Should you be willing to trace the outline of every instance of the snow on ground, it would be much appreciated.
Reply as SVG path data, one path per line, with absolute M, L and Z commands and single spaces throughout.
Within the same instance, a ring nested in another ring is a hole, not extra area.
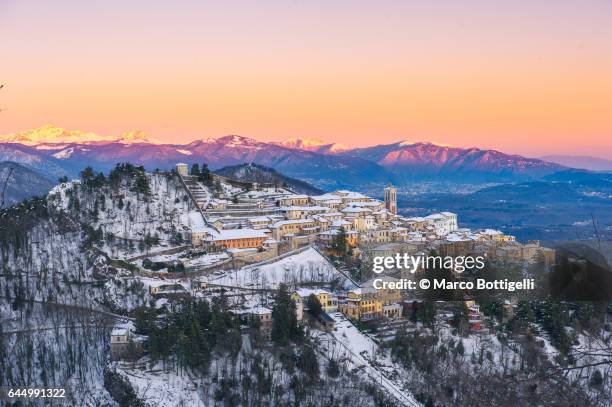
M 579 369 L 569 372 L 569 376 L 576 381 L 581 381 L 586 385 L 596 370 L 600 370 L 600 373 L 605 373 L 606 365 L 595 365 L 596 363 L 602 363 L 609 360 L 610 341 L 612 337 L 610 333 L 602 330 L 600 335 L 592 335 L 585 332 L 577 332 L 576 339 L 578 343 L 575 347 L 575 351 L 576 365 L 587 365 L 592 364 L 596 366 L 587 367 L 583 369 Z M 605 393 L 609 395 L 612 390 L 612 380 L 609 376 L 603 383 Z M 589 390 L 593 392 L 594 388 Z M 589 387 L 585 386 L 586 390 Z
M 147 304 L 150 298 L 149 292 L 144 290 L 144 285 L 140 282 L 138 278 L 125 277 L 110 279 L 104 283 L 104 293 L 105 305 L 112 305 L 116 311 L 120 310 L 129 311 Z
M 91 226 L 95 228 L 99 227 L 107 234 L 111 234 L 117 238 L 123 238 L 137 240 L 143 239 L 148 232 L 152 235 L 158 233 L 162 243 L 168 242 L 172 230 L 182 231 L 186 227 L 198 222 L 196 213 L 202 223 L 202 218 L 197 211 L 193 211 L 193 205 L 190 200 L 185 200 L 186 192 L 178 180 L 161 173 L 147 174 L 151 191 L 147 199 L 129 190 L 128 185 L 123 185 L 116 191 L 106 187 L 93 194 L 89 191 L 78 188 L 80 184 L 79 180 L 61 184 L 52 189 L 48 196 L 49 204 L 59 209 L 68 209 L 70 201 L 77 191 L 80 199 L 82 208 L 92 211 L 96 208 L 98 218 Z M 187 214 L 187 218 L 178 215 Z
M 207 406 L 208 404 L 203 401 L 198 393 L 193 379 L 186 374 L 183 376 L 173 372 L 165 372 L 160 363 L 156 365 L 152 368 L 148 368 L 147 358 L 143 358 L 136 363 L 126 362 L 120 362 L 115 364 L 118 373 L 128 380 L 133 387 L 135 392 L 140 399 L 144 401 L 147 406 L 167 407 L 182 406 Z
M 264 199 L 274 197 L 294 195 L 294 193 L 284 188 L 273 188 L 267 187 L 265 188 L 261 188 L 258 190 L 249 191 L 243 194 L 242 197 L 250 199 Z
M 8 367 L 0 370 L 0 380 L 6 387 L 53 388 L 65 388 L 67 399 L 60 405 L 83 405 L 84 399 L 92 405 L 112 406 L 116 405 L 104 387 L 103 370 L 107 357 L 106 353 L 112 321 L 106 315 L 79 310 L 67 307 L 43 305 L 32 303 L 15 311 L 10 320 L 3 323 L 4 334 L 0 336 L 0 346 L 8 352 L 0 352 L 0 366 Z M 9 316 L 2 314 L 2 319 Z
M 150 257 L 145 257 L 153 263 L 165 263 L 182 262 L 187 268 L 194 267 L 192 268 L 208 266 L 227 260 L 230 256 L 226 252 L 222 252 L 195 254 L 188 253 L 187 251 L 171 254 L 155 254 Z M 139 259 L 132 262 L 132 263 L 142 268 L 144 259 Z M 156 273 L 168 271 L 164 268 L 154 272 Z M 145 272 L 148 269 L 143 268 Z
M 180 252 L 175 254 L 162 254 L 154 255 L 147 258 L 152 262 L 169 262 L 178 261 L 179 256 Z
M 182 284 L 187 290 L 190 289 L 188 279 L 164 279 L 145 277 L 138 277 L 138 280 L 143 283 L 144 287 L 148 292 L 151 287 L 158 287 L 164 285 Z
M 301 252 L 281 258 L 277 261 L 248 266 L 236 271 L 219 271 L 206 277 L 209 283 L 227 286 L 268 289 L 276 289 L 282 283 L 292 286 L 311 283 L 325 283 L 335 280 L 339 280 L 344 284 L 348 284 L 345 277 L 335 269 L 329 261 L 313 248 L 309 248 Z
M 349 346 L 352 351 L 365 357 L 370 358 L 375 357 L 378 346 L 372 339 L 361 332 L 340 312 L 336 312 L 329 315 L 334 319 L 337 330 L 333 332 L 334 336 L 342 343 Z
M 199 267 L 208 266 L 229 259 L 229 254 L 222 252 L 217 253 L 211 253 L 192 258 L 184 262 L 186 267 Z
M 182 224 L 187 227 L 190 231 L 195 232 L 210 231 L 214 231 L 214 229 L 208 227 L 205 222 L 200 212 L 193 210 L 195 211 L 190 211 L 181 215 L 180 218 Z
M 241 193 L 245 191 L 244 189 L 230 184 L 225 182 L 221 182 L 221 185 L 224 195 L 228 197 L 231 197 L 237 194 Z
M 384 388 L 389 395 L 394 397 L 402 404 L 406 406 L 420 406 L 406 387 L 407 383 L 402 380 L 403 375 L 397 375 L 396 372 L 404 370 L 399 366 L 394 364 L 388 354 L 378 348 L 377 344 L 369 337 L 360 331 L 340 312 L 330 313 L 335 322 L 335 329 L 329 333 L 325 333 L 318 331 L 311 331 L 311 335 L 324 346 L 319 347 L 333 357 L 343 359 L 348 363 L 348 369 L 361 371 L 370 378 L 370 380 Z

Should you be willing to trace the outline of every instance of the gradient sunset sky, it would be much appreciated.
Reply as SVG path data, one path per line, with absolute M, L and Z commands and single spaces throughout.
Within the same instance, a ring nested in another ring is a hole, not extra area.
M 0 92 L 0 135 L 49 124 L 113 135 L 138 128 L 163 141 L 184 142 L 199 138 L 238 134 L 268 141 L 293 137 L 316 138 L 359 146 L 406 140 L 439 142 L 464 147 L 476 146 L 532 156 L 554 153 L 595 155 L 612 159 L 612 0 L 510 2 L 490 1 L 209 1 L 52 1 L 0 0 L 0 82 L 6 85 Z

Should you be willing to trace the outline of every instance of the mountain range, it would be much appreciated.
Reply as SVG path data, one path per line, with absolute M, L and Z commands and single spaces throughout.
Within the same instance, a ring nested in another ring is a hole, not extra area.
M 492 228 L 501 230 L 523 241 L 534 239 L 539 240 L 584 240 L 592 239 L 606 241 L 612 240 L 612 174 L 573 169 L 556 172 L 546 176 L 539 180 L 497 185 L 483 188 L 469 194 L 445 193 L 428 193 L 409 196 L 400 196 L 398 206 L 402 215 L 413 216 L 438 211 L 448 211 L 460 214 L 461 224 L 471 228 Z
M 19 164 L 12 162 L 0 162 L 0 208 L 13 205 L 25 199 L 35 196 L 43 196 L 53 187 L 54 183 L 48 179 L 43 177 L 37 172 Z
M 536 159 L 523 157 L 518 155 L 508 155 L 495 150 L 485 150 L 477 148 L 459 148 L 428 142 L 408 142 L 404 141 L 395 143 L 355 149 L 344 152 L 341 154 L 364 158 L 376 162 L 388 171 L 395 175 L 396 179 L 400 184 L 416 180 L 442 179 L 460 182 L 509 182 L 528 179 L 536 179 L 565 168 L 561 165 Z
M 597 157 L 587 156 L 559 155 L 548 155 L 540 158 L 543 160 L 563 165 L 567 167 L 596 171 L 612 171 L 612 160 Z
M 415 181 L 494 182 L 511 182 L 537 179 L 566 168 L 562 165 L 542 160 L 507 154 L 498 151 L 475 148 L 460 148 L 425 142 L 401 142 L 353 149 L 337 144 L 294 138 L 279 142 L 264 142 L 236 135 L 195 140 L 185 144 L 162 143 L 139 131 L 131 132 L 114 137 L 45 125 L 41 128 L 0 136 L 0 161 L 14 161 L 29 167 L 54 180 L 63 175 L 76 176 L 81 169 L 88 165 L 106 172 L 118 162 L 129 162 L 150 168 L 168 169 L 178 162 L 193 163 L 206 162 L 212 170 L 226 166 L 253 163 L 273 168 L 291 177 L 298 178 L 323 189 L 347 187 L 359 188 L 368 185 L 392 183 L 406 185 Z

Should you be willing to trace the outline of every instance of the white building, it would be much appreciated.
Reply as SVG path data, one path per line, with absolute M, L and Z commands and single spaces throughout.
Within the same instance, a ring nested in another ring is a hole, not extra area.
M 449 212 L 442 212 L 426 216 L 425 219 L 429 225 L 433 227 L 434 231 L 437 235 L 444 236 L 458 229 L 457 219 L 457 215 L 453 213 Z
M 176 169 L 178 173 L 182 176 L 186 176 L 190 174 L 189 173 L 188 165 L 184 163 L 177 163 L 176 165 Z
M 127 328 L 121 327 L 117 327 L 112 330 L 111 335 L 111 344 L 127 344 L 129 339 L 129 329 Z

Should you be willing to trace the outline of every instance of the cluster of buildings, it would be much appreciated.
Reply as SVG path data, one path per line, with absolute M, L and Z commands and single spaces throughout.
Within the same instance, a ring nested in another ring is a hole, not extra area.
M 449 212 L 434 213 L 423 217 L 408 217 L 397 215 L 397 190 L 392 186 L 384 187 L 382 201 L 354 191 L 340 190 L 319 195 L 298 194 L 286 188 L 237 182 L 208 200 L 197 199 L 197 203 L 205 220 L 188 231 L 188 238 L 194 246 L 201 246 L 209 252 L 227 251 L 236 256 L 259 253 L 258 259 L 270 258 L 307 245 L 315 244 L 329 252 L 334 252 L 340 234 L 346 239 L 346 246 L 353 256 L 365 258 L 369 256 L 388 255 L 403 252 L 413 254 L 434 250 L 444 256 L 484 255 L 512 262 L 531 262 L 543 259 L 551 265 L 554 260 L 554 250 L 542 247 L 538 242 L 518 243 L 514 237 L 493 229 L 475 230 L 459 228 L 457 214 Z M 203 187 L 187 174 L 182 176 L 194 196 L 201 196 Z M 180 167 L 178 172 L 186 174 L 185 167 Z
M 216 187 L 214 193 L 196 177 L 189 175 L 186 164 L 178 164 L 177 170 L 191 198 L 198 210 L 185 215 L 182 223 L 190 225 L 184 232 L 184 237 L 193 247 L 203 250 L 207 261 L 217 266 L 221 263 L 236 268 L 236 259 L 242 259 L 247 264 L 275 259 L 283 254 L 306 246 L 315 245 L 329 253 L 354 256 L 366 260 L 376 257 L 391 257 L 397 254 L 426 255 L 434 251 L 441 256 L 483 256 L 519 263 L 542 261 L 552 265 L 555 255 L 554 250 L 543 247 L 536 240 L 521 244 L 514 237 L 493 229 L 475 230 L 459 227 L 456 214 L 449 212 L 434 213 L 423 217 L 408 217 L 397 214 L 397 190 L 392 186 L 384 187 L 382 201 L 354 191 L 340 190 L 317 195 L 308 195 L 296 193 L 285 187 L 227 180 L 212 179 L 222 187 Z M 295 288 L 290 297 L 295 302 L 297 319 L 314 321 L 324 330 L 334 329 L 335 318 L 329 315 L 339 312 L 351 320 L 365 322 L 386 320 L 386 327 L 380 330 L 382 336 L 389 336 L 413 314 L 418 307 L 418 301 L 404 299 L 401 289 L 392 284 L 374 287 L 375 281 L 392 283 L 401 281 L 389 275 L 379 275 L 350 289 L 333 291 L 322 288 Z M 150 295 L 156 299 L 182 298 L 192 295 L 187 286 L 160 278 L 148 282 Z M 256 320 L 264 338 L 270 339 L 272 327 L 272 308 L 258 306 L 236 311 L 246 322 Z M 134 350 L 126 345 L 132 342 L 129 328 L 119 327 L 111 333 L 111 344 L 117 358 Z M 480 311 L 476 303 L 466 302 L 469 326 L 472 331 L 481 331 Z M 310 307 L 313 296 L 321 306 L 321 312 L 313 316 Z M 344 253 L 337 253 L 340 238 L 345 238 Z M 195 288 L 192 281 L 192 289 L 206 289 L 206 282 Z M 453 315 L 449 313 L 447 321 L 453 325 Z M 188 258 L 185 268 L 196 260 Z M 397 277 L 406 278 L 400 271 Z
M 372 288 L 373 280 L 369 280 L 357 288 L 346 291 L 332 291 L 320 288 L 299 288 L 290 295 L 296 306 L 296 316 L 299 323 L 304 323 L 307 319 L 318 325 L 320 329 L 327 331 L 334 329 L 335 321 L 329 314 L 337 312 L 343 313 L 347 318 L 357 321 L 371 321 L 381 319 L 396 319 L 402 317 L 403 307 L 400 289 L 389 289 L 379 290 Z M 270 339 L 272 326 L 272 312 L 270 308 L 257 306 L 238 312 L 245 322 L 257 320 L 261 334 L 265 338 Z M 315 316 L 310 313 L 311 296 L 316 298 L 321 307 L 321 312 Z M 390 281 L 400 281 L 391 277 L 384 277 Z
M 242 182 L 233 189 L 225 190 L 216 196 L 203 199 L 203 188 L 194 177 L 188 175 L 185 166 L 181 164 L 176 166 L 204 218 L 203 222 L 195 223 L 188 232 L 188 240 L 195 246 L 203 246 L 209 251 L 233 249 L 248 249 L 278 251 L 287 251 L 315 243 L 323 247 L 331 247 L 341 232 L 345 236 L 348 247 L 355 249 L 353 253 L 359 256 L 359 246 L 416 240 L 423 241 L 428 233 L 443 235 L 457 229 L 457 218 L 455 214 L 445 212 L 421 218 L 403 218 L 397 214 L 397 189 L 391 186 L 384 189 L 384 201 L 378 200 L 355 191 L 341 190 L 314 196 L 295 193 L 288 189 L 274 186 L 252 185 L 246 188 Z

